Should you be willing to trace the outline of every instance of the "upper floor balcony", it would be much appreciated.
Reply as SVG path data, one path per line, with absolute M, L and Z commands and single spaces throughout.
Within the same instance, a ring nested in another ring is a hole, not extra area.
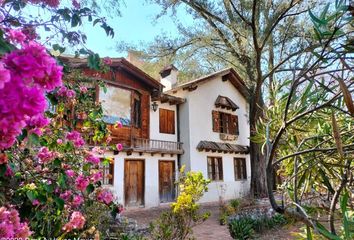
M 132 146 L 132 150 L 137 152 L 156 153 L 177 154 L 183 154 L 184 150 L 183 152 L 182 144 L 181 142 L 177 142 L 160 140 L 150 139 L 138 138 L 134 138 L 133 141 Z

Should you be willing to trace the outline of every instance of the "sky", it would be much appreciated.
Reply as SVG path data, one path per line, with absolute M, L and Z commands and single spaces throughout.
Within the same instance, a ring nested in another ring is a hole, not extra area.
M 167 15 L 155 20 L 155 16 L 161 12 L 161 7 L 157 5 L 146 3 L 145 0 L 126 0 L 124 4 L 120 7 L 121 15 L 113 18 L 107 17 L 107 23 L 115 30 L 115 35 L 113 39 L 106 36 L 104 30 L 97 25 L 93 27 L 87 24 L 83 26 L 83 30 L 87 35 L 88 39 L 87 43 L 87 47 L 97 53 L 102 57 L 108 56 L 111 57 L 125 57 L 127 53 L 118 51 L 116 46 L 118 42 L 122 42 L 137 46 L 153 41 L 155 37 L 163 32 L 174 37 L 178 36 L 176 25 L 175 25 L 171 16 Z M 184 24 L 192 24 L 193 19 L 182 10 L 178 12 L 178 20 Z

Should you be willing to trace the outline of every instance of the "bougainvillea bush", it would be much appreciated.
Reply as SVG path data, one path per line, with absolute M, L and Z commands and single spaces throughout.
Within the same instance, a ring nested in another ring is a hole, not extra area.
M 89 219 L 93 216 L 87 216 L 89 207 L 98 204 L 100 211 L 115 214 L 118 210 L 113 194 L 100 184 L 103 174 L 99 167 L 103 164 L 108 164 L 109 160 L 100 158 L 104 150 L 98 147 L 88 148 L 87 139 L 94 143 L 109 140 L 109 134 L 101 118 L 102 107 L 91 99 L 87 88 L 76 81 L 63 81 L 64 69 L 48 52 L 41 43 L 36 31 L 36 26 L 43 26 L 48 23 L 42 23 L 36 19 L 30 20 L 10 14 L 12 10 L 20 14 L 23 8 L 29 5 L 46 9 L 54 15 L 48 25 L 53 27 L 65 20 L 73 27 L 81 23 L 81 18 L 95 15 L 88 9 L 82 11 L 77 1 L 72 1 L 72 8 L 59 8 L 60 0 L 14 0 L 0 1 L 0 145 L 0 238 L 53 237 L 100 237 L 99 229 Z M 62 31 L 61 34 L 69 40 L 73 33 Z M 76 123 L 80 121 L 84 124 L 79 129 Z

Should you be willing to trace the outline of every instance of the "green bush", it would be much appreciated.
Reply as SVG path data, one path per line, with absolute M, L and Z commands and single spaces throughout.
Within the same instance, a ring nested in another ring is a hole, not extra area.
M 240 204 L 240 200 L 236 199 L 232 199 L 234 200 L 230 200 L 229 204 L 222 204 L 220 207 L 220 214 L 219 219 L 220 225 L 224 225 L 227 223 L 227 219 L 231 216 L 237 213 L 239 209 Z
M 251 238 L 255 232 L 259 233 L 269 229 L 271 229 L 277 226 L 281 226 L 286 224 L 287 222 L 286 218 L 280 214 L 275 214 L 271 216 L 268 214 L 257 212 L 252 212 L 254 213 L 239 214 L 229 218 L 228 228 L 229 226 L 230 235 L 235 239 L 247 239 Z
M 254 234 L 254 230 L 253 229 L 254 225 L 254 221 L 250 218 L 243 218 L 239 220 L 234 220 L 229 223 L 229 230 L 232 238 L 234 239 L 238 239 L 243 240 L 252 238 Z

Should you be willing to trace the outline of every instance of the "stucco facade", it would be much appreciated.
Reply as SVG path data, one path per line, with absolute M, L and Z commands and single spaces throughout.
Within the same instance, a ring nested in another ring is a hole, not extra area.
M 194 171 L 201 171 L 205 177 L 208 177 L 208 172 L 207 157 L 221 157 L 223 166 L 223 181 L 212 181 L 209 186 L 209 190 L 201 200 L 201 202 L 218 201 L 221 196 L 225 199 L 229 199 L 241 197 L 249 193 L 251 172 L 250 169 L 250 159 L 249 154 L 242 154 L 211 152 L 200 151 L 196 149 L 199 142 L 204 140 L 218 142 L 222 142 L 249 146 L 250 142 L 250 130 L 248 118 L 248 104 L 244 96 L 235 87 L 230 81 L 223 81 L 222 76 L 218 76 L 214 78 L 194 85 L 198 87 L 192 92 L 182 88 L 175 90 L 171 90 L 167 93 L 186 99 L 185 103 L 179 105 L 179 110 L 180 138 L 183 143 L 185 152 L 181 157 L 181 163 L 186 165 L 187 170 Z M 213 110 L 217 110 L 215 106 L 215 101 L 219 95 L 225 96 L 229 98 L 240 107 L 235 111 L 223 109 L 223 112 L 236 114 L 238 116 L 239 130 L 239 135 L 235 141 L 221 141 L 218 133 L 212 131 L 212 118 L 211 114 Z M 235 180 L 234 165 L 233 159 L 236 157 L 246 158 L 247 179 L 241 180 Z

